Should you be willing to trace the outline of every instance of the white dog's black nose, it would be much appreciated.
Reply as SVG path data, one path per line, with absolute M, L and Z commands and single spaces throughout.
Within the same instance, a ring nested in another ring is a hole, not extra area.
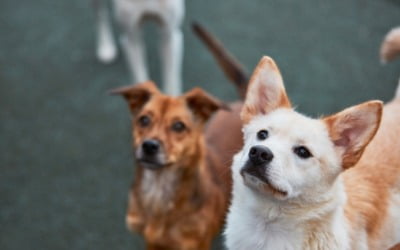
M 249 158 L 252 164 L 257 165 L 263 165 L 269 163 L 273 158 L 273 154 L 270 149 L 264 146 L 254 146 L 250 149 L 249 154 Z
M 142 147 L 144 154 L 150 156 L 154 155 L 158 152 L 160 147 L 160 143 L 156 140 L 152 139 L 150 139 L 143 142 Z

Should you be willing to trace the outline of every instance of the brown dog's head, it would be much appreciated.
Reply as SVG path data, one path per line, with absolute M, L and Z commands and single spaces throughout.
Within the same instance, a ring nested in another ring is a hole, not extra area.
M 141 166 L 152 169 L 158 169 L 169 166 L 189 166 L 192 162 L 197 160 L 202 155 L 203 132 L 204 126 L 207 121 L 214 112 L 221 108 L 228 108 L 223 103 L 209 95 L 199 88 L 195 88 L 179 97 L 173 97 L 162 94 L 157 88 L 154 83 L 149 81 L 144 83 L 115 89 L 110 93 L 122 95 L 128 103 L 130 109 L 133 116 L 132 124 L 133 134 L 133 144 L 137 161 Z

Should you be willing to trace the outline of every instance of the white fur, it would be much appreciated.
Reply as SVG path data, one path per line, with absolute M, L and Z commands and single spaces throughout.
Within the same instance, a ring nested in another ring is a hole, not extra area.
M 175 171 L 171 170 L 166 170 L 161 172 L 148 169 L 143 169 L 143 177 L 141 181 L 141 185 L 140 190 L 142 193 L 142 197 L 143 207 L 145 207 L 151 211 L 155 213 L 154 209 L 164 208 L 173 209 L 174 204 L 171 202 L 173 199 L 173 195 L 175 194 L 174 183 L 176 183 L 177 175 Z
M 106 6 L 104 6 L 105 2 L 101 0 L 93 0 L 95 1 L 97 25 L 97 56 L 100 61 L 104 63 L 110 63 L 116 58 L 117 54 L 117 50 L 113 36 L 111 26 L 109 13 L 108 12 Z
M 245 144 L 241 152 L 235 155 L 232 167 L 234 184 L 233 189 L 233 200 L 229 211 L 225 233 L 227 249 L 246 250 L 269 249 L 273 250 L 288 249 L 349 249 L 348 224 L 344 214 L 343 207 L 346 201 L 346 196 L 343 183 L 339 175 L 341 171 L 340 162 L 330 139 L 326 128 L 322 121 L 309 118 L 299 114 L 289 109 L 278 109 L 265 116 L 255 117 L 244 129 Z M 268 147 L 273 153 L 274 157 L 267 169 L 268 181 L 278 189 L 287 192 L 287 197 L 280 197 L 253 187 L 249 184 L 245 185 L 240 170 L 248 158 L 248 152 L 253 145 L 260 145 Z M 327 216 L 326 222 L 315 231 L 312 244 L 307 244 L 305 239 L 310 236 L 310 230 L 306 230 L 310 221 L 319 221 Z M 305 145 L 314 154 L 312 158 L 302 159 L 293 153 L 293 146 Z M 268 129 L 270 136 L 265 140 L 261 141 L 257 139 L 256 134 L 261 129 Z
M 130 71 L 136 82 L 141 82 L 149 80 L 146 58 L 145 45 L 143 41 L 141 27 L 144 18 L 149 17 L 153 17 L 160 21 L 161 35 L 160 48 L 161 46 L 161 63 L 162 67 L 164 91 L 168 94 L 173 95 L 178 95 L 182 92 L 181 81 L 181 69 L 183 49 L 183 36 L 180 27 L 182 23 L 184 15 L 184 0 L 113 0 L 115 11 L 115 15 L 122 32 L 121 43 Z M 116 57 L 116 48 L 112 34 L 105 0 L 92 0 L 95 1 L 98 31 L 98 46 L 97 53 L 100 60 L 104 62 L 110 62 Z
M 270 182 L 279 188 L 288 192 L 288 198 L 295 198 L 298 194 L 299 186 L 308 189 L 314 190 L 316 182 L 321 178 L 320 173 L 321 164 L 323 160 L 328 164 L 325 165 L 326 173 L 326 178 L 334 179 L 340 172 L 339 160 L 335 153 L 334 147 L 329 137 L 324 124 L 320 121 L 306 117 L 290 109 L 279 109 L 272 112 L 267 116 L 261 116 L 254 118 L 252 122 L 244 127 L 245 145 L 244 144 L 243 156 L 247 161 L 247 154 L 250 148 L 255 145 L 262 145 L 268 147 L 272 151 L 275 156 L 269 167 Z M 301 145 L 308 146 L 314 157 L 306 160 L 297 157 L 293 152 L 293 147 Z M 268 130 L 270 135 L 268 139 L 264 141 L 258 141 L 256 134 L 263 129 Z M 312 178 L 314 182 L 304 177 Z M 307 126 L 309 129 L 301 129 Z M 320 145 L 328 145 L 322 147 Z
M 347 203 L 347 196 L 342 178 L 343 167 L 351 167 L 357 159 L 359 150 L 366 146 L 378 127 L 382 103 L 374 101 L 349 108 L 332 116 L 322 119 L 311 119 L 286 107 L 290 106 L 279 71 L 274 61 L 268 57 L 262 57 L 250 81 L 242 113 L 242 117 L 246 125 L 243 129 L 244 137 L 244 149 L 235 155 L 232 166 L 233 184 L 232 202 L 227 218 L 227 226 L 225 232 L 227 248 L 231 250 L 244 250 L 316 249 L 347 250 L 351 249 L 366 250 L 370 247 L 374 249 L 387 249 L 398 241 L 399 226 L 397 224 L 400 218 L 399 206 L 400 196 L 392 195 L 390 202 L 389 215 L 383 223 L 382 239 L 371 241 L 366 222 L 361 213 L 359 218 L 349 220 L 345 214 L 345 208 L 352 209 Z M 269 132 L 267 139 L 264 132 L 259 140 L 257 133 L 263 129 Z M 307 154 L 303 146 L 312 154 Z

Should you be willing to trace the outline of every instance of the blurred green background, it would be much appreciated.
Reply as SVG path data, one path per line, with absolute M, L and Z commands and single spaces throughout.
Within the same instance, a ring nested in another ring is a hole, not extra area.
M 113 65 L 102 65 L 95 58 L 94 14 L 89 0 L 56 1 L 52 0 L 0 0 L 0 249 L 143 249 L 144 245 L 140 237 L 129 234 L 125 228 L 124 221 L 127 193 L 134 170 L 130 134 L 130 116 L 123 99 L 106 95 L 109 89 L 130 83 L 125 63 L 121 56 Z M 400 73 L 400 60 L 385 66 L 379 64 L 378 51 L 381 40 L 389 29 L 400 24 L 400 0 L 311 0 L 307 1 L 289 0 L 254 0 L 250 1 L 230 0 L 191 0 L 186 2 L 186 18 L 183 28 L 185 36 L 184 89 L 200 86 L 223 100 L 235 100 L 235 90 L 225 78 L 209 53 L 190 31 L 190 23 L 194 20 L 199 21 L 220 38 L 251 72 L 262 55 L 271 55 L 281 68 L 289 95 L 300 111 L 314 116 L 334 112 L 345 107 L 371 99 L 389 100 L 393 95 Z M 157 43 L 157 24 L 145 24 L 151 73 L 156 82 L 160 79 Z M 222 249 L 219 239 L 213 248 Z

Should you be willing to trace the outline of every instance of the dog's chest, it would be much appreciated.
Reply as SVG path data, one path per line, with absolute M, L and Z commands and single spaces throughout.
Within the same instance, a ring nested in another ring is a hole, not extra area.
M 348 249 L 348 239 L 342 234 L 346 231 L 343 227 L 339 228 L 329 226 L 325 227 L 321 227 L 317 225 L 299 223 L 295 224 L 290 221 L 283 219 L 278 219 L 267 222 L 260 216 L 238 209 L 228 215 L 228 226 L 226 231 L 227 241 L 226 241 L 228 249 L 243 250 L 251 249 L 258 250 L 274 250 L 278 249 L 291 250 L 305 249 L 310 250 L 315 250 L 324 249 L 328 250 L 341 249 Z
M 252 249 L 256 250 L 275 249 L 295 250 L 301 248 L 302 244 L 302 232 L 296 228 L 292 228 L 291 230 L 285 229 L 278 225 L 263 222 L 260 218 L 246 218 L 245 221 L 243 217 L 235 219 L 230 218 L 230 230 L 226 231 L 227 239 L 227 245 L 228 249 L 245 250 Z
M 145 169 L 142 177 L 140 189 L 141 191 L 141 200 L 142 204 L 149 212 L 153 212 L 169 210 L 174 209 L 174 196 L 176 187 L 177 177 L 175 172 L 170 171 L 166 171 L 162 173 L 157 173 L 154 171 Z

